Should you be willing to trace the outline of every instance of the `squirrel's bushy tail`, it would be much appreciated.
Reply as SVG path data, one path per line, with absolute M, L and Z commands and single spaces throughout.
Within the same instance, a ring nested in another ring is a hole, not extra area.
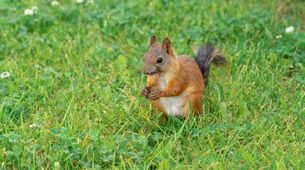
M 203 76 L 205 87 L 207 87 L 208 83 L 209 69 L 210 63 L 214 63 L 217 65 L 225 65 L 226 63 L 226 61 L 222 54 L 215 50 L 215 45 L 207 45 L 209 46 L 204 46 L 199 48 L 196 54 L 195 60 L 200 69 Z

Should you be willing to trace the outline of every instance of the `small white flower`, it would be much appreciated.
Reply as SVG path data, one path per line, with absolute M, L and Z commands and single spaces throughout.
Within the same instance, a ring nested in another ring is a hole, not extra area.
M 52 1 L 51 4 L 52 6 L 56 6 L 59 5 L 58 1 Z
M 60 166 L 59 162 L 55 162 L 54 164 L 55 168 L 59 168 Z
M 10 77 L 10 73 L 8 72 L 4 72 L 1 74 L 1 78 L 5 78 Z
M 282 38 L 282 35 L 276 35 L 276 37 L 274 38 L 278 39 Z
M 103 111 L 103 113 L 106 113 L 106 111 Z
M 286 28 L 286 33 L 293 33 L 294 31 L 294 27 L 292 26 Z
M 35 124 L 31 124 L 30 123 L 29 128 L 40 127 L 40 125 Z
M 33 128 L 36 127 L 36 124 L 33 124 L 29 125 L 29 128 Z
M 94 0 L 87 0 L 87 3 L 94 3 Z
M 83 3 L 85 1 L 83 0 L 76 0 L 77 3 Z
M 94 119 L 95 123 L 96 122 L 100 120 L 97 118 Z
M 25 15 L 33 15 L 34 13 L 35 12 L 31 9 L 26 9 L 24 12 Z
M 35 10 L 39 9 L 38 8 L 37 6 L 34 6 L 30 9 Z

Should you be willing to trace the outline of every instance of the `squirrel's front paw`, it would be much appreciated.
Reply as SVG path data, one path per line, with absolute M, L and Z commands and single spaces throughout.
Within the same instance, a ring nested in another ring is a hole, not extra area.
M 149 99 L 149 93 L 151 92 L 151 88 L 149 87 L 143 87 L 141 90 L 141 94 L 140 92 L 141 96 L 142 96 L 146 98 L 147 99 Z
M 152 93 L 149 97 L 150 100 L 156 100 L 160 98 L 160 91 Z

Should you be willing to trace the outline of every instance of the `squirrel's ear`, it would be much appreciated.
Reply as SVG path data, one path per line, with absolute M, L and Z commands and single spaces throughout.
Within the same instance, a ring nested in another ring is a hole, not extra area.
M 157 39 L 155 35 L 153 34 L 150 38 L 150 46 L 151 46 L 156 43 L 157 43 Z
M 162 47 L 165 51 L 166 49 L 168 54 L 169 53 L 172 51 L 171 48 L 171 42 L 169 38 L 167 37 L 165 37 L 162 44 Z

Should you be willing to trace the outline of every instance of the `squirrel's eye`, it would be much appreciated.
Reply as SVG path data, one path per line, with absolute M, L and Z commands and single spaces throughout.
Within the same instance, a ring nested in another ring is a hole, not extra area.
M 157 59 L 157 63 L 161 63 L 162 62 L 162 58 L 160 57 Z

